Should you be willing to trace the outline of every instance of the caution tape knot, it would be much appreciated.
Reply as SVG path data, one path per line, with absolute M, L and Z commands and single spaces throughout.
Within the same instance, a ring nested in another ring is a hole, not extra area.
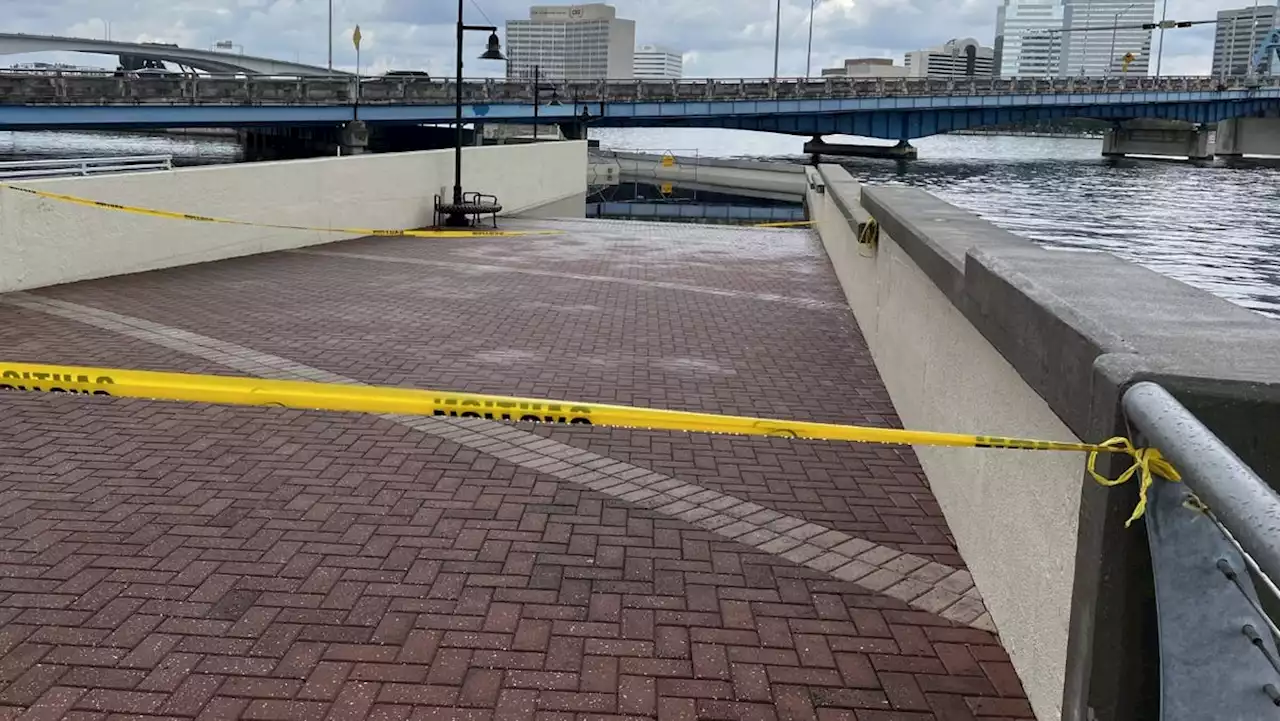
M 1163 457 L 1157 448 L 1136 448 L 1128 438 L 1116 437 L 1099 444 L 1099 449 L 1089 452 L 1087 468 L 1089 473 L 1097 483 L 1106 487 L 1114 487 L 1126 483 L 1136 474 L 1140 477 L 1139 499 L 1130 517 L 1126 522 L 1126 528 L 1144 515 L 1147 504 L 1147 494 L 1156 476 L 1171 482 L 1181 482 L 1181 476 L 1173 466 Z M 1134 460 L 1133 464 L 1115 479 L 1108 478 L 1095 470 L 1096 462 L 1101 449 L 1108 449 L 1128 455 Z

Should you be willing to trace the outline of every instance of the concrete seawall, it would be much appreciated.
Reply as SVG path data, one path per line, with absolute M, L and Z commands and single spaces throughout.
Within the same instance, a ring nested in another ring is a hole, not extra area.
M 1158 380 L 1274 486 L 1280 479 L 1280 450 L 1266 440 L 1267 429 L 1280 420 L 1280 323 L 1108 254 L 1053 251 L 1017 237 L 915 188 L 862 187 L 839 165 L 809 170 L 807 204 L 895 405 L 908 428 L 1098 441 L 1127 433 L 1118 404 L 1122 390 L 1138 380 Z M 1041 721 L 1138 718 L 1158 685 L 1158 652 L 1148 631 L 1154 619 L 1149 555 L 1142 526 L 1123 527 L 1137 499 L 1133 485 L 1109 491 L 1084 478 L 1084 457 L 1074 454 L 920 448 L 919 458 Z M 879 223 L 878 243 L 858 243 L 859 229 L 872 217 Z
M 620 181 L 658 184 L 669 183 L 687 189 L 777 200 L 799 202 L 803 199 L 805 190 L 805 166 L 791 163 L 677 156 L 670 156 L 670 165 L 664 165 L 662 155 L 599 150 L 591 152 L 591 162 L 596 165 L 616 165 Z
M 453 180 L 453 151 L 448 150 L 177 169 L 163 172 L 25 182 L 28 187 L 114 203 L 223 218 L 279 224 L 386 229 L 419 228 L 432 224 L 433 194 L 450 192 Z M 4 292 L 332 242 L 354 236 L 337 233 L 273 229 L 165 219 L 70 204 L 0 189 L 0 292 Z M 497 195 L 507 215 L 583 217 L 585 205 L 586 142 L 562 142 L 530 145 L 465 148 L 463 188 Z

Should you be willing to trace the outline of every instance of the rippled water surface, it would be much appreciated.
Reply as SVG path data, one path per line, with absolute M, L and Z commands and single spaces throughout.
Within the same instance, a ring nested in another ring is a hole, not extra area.
M 0 161 L 102 157 L 134 155 L 172 155 L 176 165 L 193 165 L 238 162 L 242 156 L 241 148 L 235 136 L 212 137 L 156 133 L 148 134 L 44 132 L 22 132 L 0 131 Z
M 1280 160 L 1191 163 L 1187 161 L 1100 158 L 1101 140 L 1009 137 L 943 136 L 916 141 L 921 159 L 907 163 L 870 159 L 843 159 L 843 164 L 863 182 L 920 186 L 1013 232 L 1052 246 L 1106 250 L 1270 315 L 1280 315 Z M 763 133 L 692 129 L 666 130 L 600 130 L 592 131 L 605 146 L 726 157 L 747 157 L 807 161 L 800 151 L 804 139 Z

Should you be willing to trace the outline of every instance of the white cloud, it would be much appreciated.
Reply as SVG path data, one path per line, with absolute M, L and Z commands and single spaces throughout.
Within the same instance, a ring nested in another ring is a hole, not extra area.
M 232 40 L 250 54 L 325 65 L 328 51 L 328 0 L 41 0 L 0 0 L 8 31 L 103 38 L 109 24 L 112 39 L 167 42 L 206 49 L 218 40 Z M 775 0 L 613 0 L 621 15 L 637 21 L 637 41 L 660 43 L 686 52 L 686 73 L 692 76 L 761 77 L 772 73 Z M 992 42 L 998 0 L 819 0 L 814 12 L 813 63 L 815 68 L 852 56 L 900 57 L 906 51 L 938 45 L 953 37 L 971 37 Z M 423 69 L 444 75 L 453 71 L 452 0 L 334 0 L 334 62 L 339 68 L 354 69 L 355 55 L 349 32 L 358 22 L 364 35 L 363 64 L 368 70 Z M 1206 74 L 1209 68 L 1214 28 L 1206 26 L 1167 32 L 1164 71 L 1173 74 Z M 810 0 L 783 0 L 780 69 L 785 76 L 804 73 Z M 468 22 L 485 22 L 481 10 L 495 25 L 527 15 L 528 0 L 467 0 Z M 1169 18 L 1183 20 L 1212 19 L 1217 10 L 1248 5 L 1247 0 L 1168 0 Z M 466 69 L 469 76 L 502 74 L 502 64 L 469 62 Z M 486 39 L 476 32 L 468 36 L 466 56 L 478 56 Z M 60 60 L 85 63 L 85 56 L 59 55 Z M 8 56 L 1 64 L 42 58 Z M 114 58 L 93 58 L 95 65 L 114 64 Z

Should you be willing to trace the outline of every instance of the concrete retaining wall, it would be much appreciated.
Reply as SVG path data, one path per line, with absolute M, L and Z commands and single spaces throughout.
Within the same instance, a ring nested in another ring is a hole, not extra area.
M 432 151 L 178 169 L 170 172 L 24 182 L 24 186 L 103 201 L 231 219 L 312 226 L 392 229 L 424 227 L 432 223 L 433 194 L 450 191 L 453 179 L 453 150 Z M 0 292 L 23 289 L 332 242 L 352 235 L 235 226 L 156 218 L 75 205 L 0 189 Z M 464 160 L 463 188 L 498 195 L 506 215 L 584 215 L 586 142 L 562 142 L 531 145 L 466 148 Z
M 617 164 L 622 182 L 635 181 L 656 184 L 669 182 L 680 188 L 775 200 L 799 202 L 804 197 L 805 183 L 805 166 L 790 163 L 737 160 L 680 156 L 673 156 L 673 164 L 669 167 L 662 165 L 663 156 L 615 151 L 591 151 L 595 162 Z
M 1108 254 L 1047 250 L 915 188 L 859 186 L 840 166 L 826 165 L 810 173 L 807 204 L 903 422 L 910 428 L 1096 441 L 1127 433 L 1118 405 L 1124 387 L 1143 379 L 1162 383 L 1273 485 L 1280 479 L 1280 449 L 1266 438 L 1280 414 L 1280 323 Z M 1152 717 L 1158 676 L 1149 554 L 1141 524 L 1124 529 L 1137 497 L 1132 485 L 1110 491 L 1084 479 L 1084 455 L 1037 452 L 930 449 L 917 449 L 935 492 L 1041 721 L 1115 721 Z M 857 244 L 857 227 L 870 216 L 883 228 L 875 248 Z
M 890 235 L 881 235 L 876 250 L 857 243 L 857 226 L 871 216 L 859 205 L 840 206 L 841 201 L 860 199 L 859 187 L 828 170 L 828 192 L 809 206 L 848 299 L 905 428 L 965 432 L 1070 441 L 1077 440 L 1046 403 L 973 326 Z M 1068 454 L 1037 454 L 990 450 L 920 447 L 916 452 L 1008 651 L 1020 674 L 1041 721 L 1057 720 L 1066 656 L 1082 458 Z

